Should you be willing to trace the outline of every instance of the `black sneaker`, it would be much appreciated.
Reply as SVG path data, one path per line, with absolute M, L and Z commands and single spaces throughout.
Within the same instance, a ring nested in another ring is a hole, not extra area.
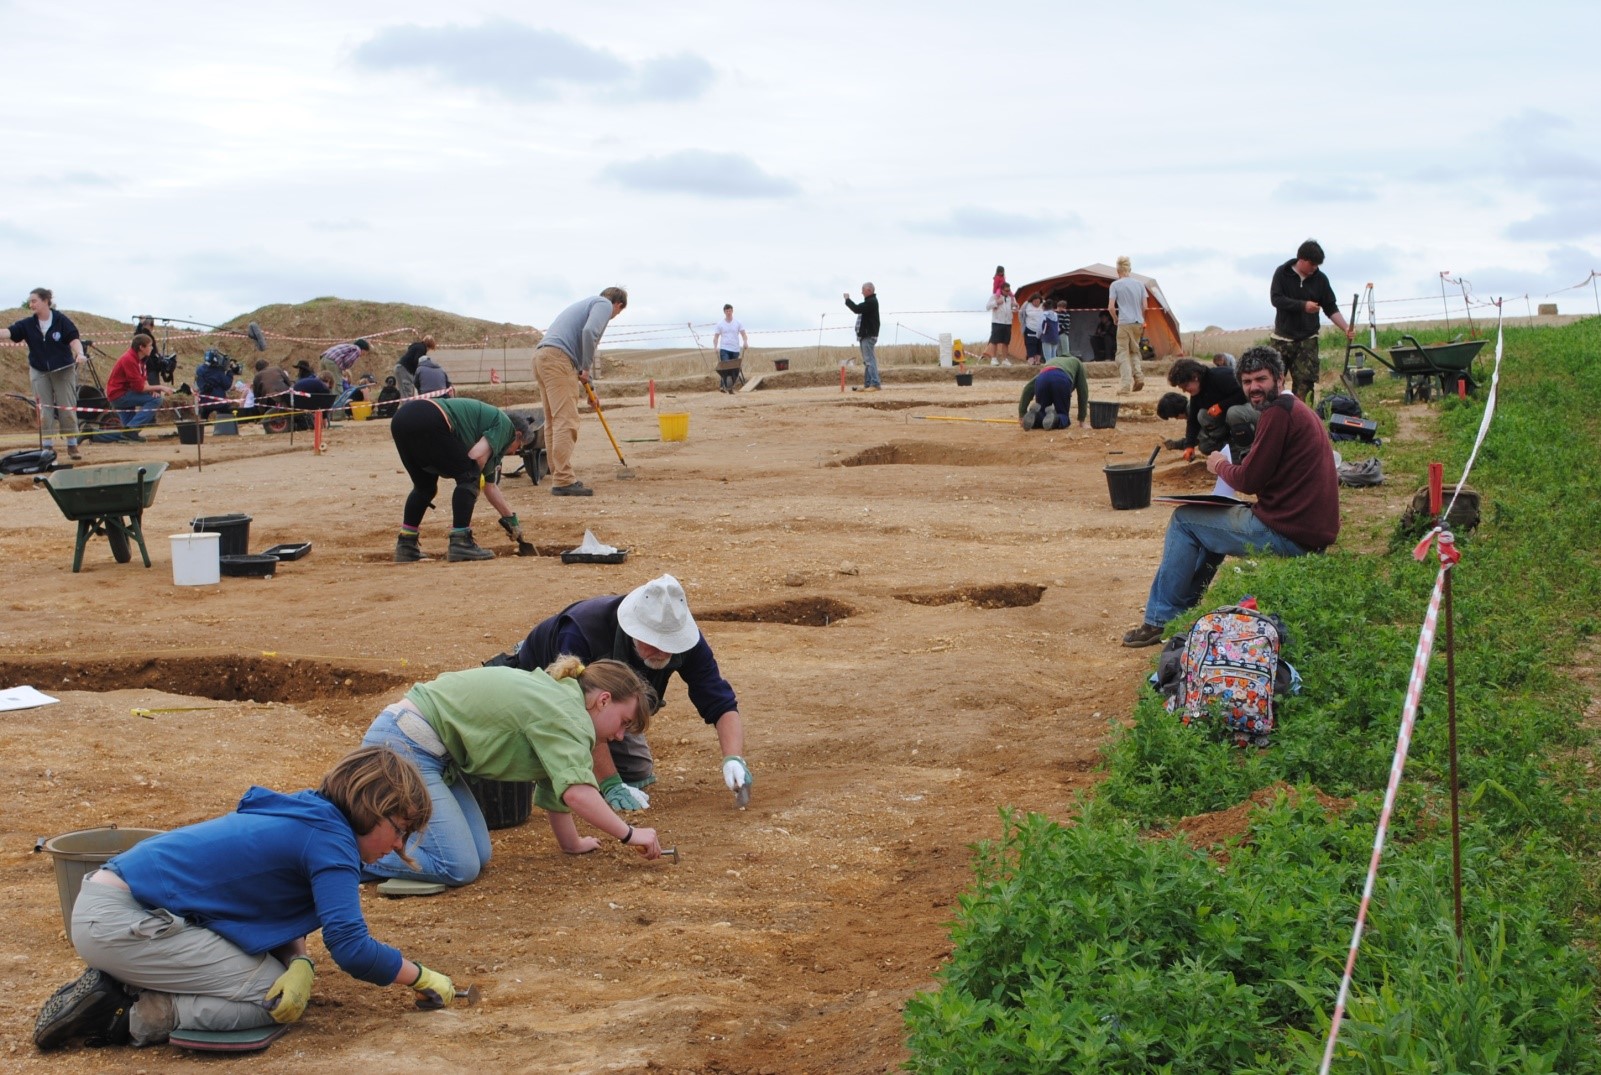
M 43 1005 L 36 1021 L 34 1040 L 40 1050 L 54 1049 L 79 1036 L 94 1037 L 103 1044 L 113 1044 L 112 1038 L 120 1024 L 123 1043 L 127 1041 L 128 1008 L 133 1000 L 121 983 L 98 969 L 90 968 L 76 980 L 58 989 Z
M 593 495 L 593 490 L 579 481 L 575 481 L 571 484 L 564 486 L 554 486 L 551 491 L 554 496 L 573 496 L 588 497 Z
M 134 430 L 126 430 L 121 434 L 121 439 L 126 442 L 144 442 L 145 438 L 138 432 Z

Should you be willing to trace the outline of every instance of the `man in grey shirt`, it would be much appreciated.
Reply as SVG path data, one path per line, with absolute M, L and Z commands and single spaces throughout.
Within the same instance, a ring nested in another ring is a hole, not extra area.
M 554 496 L 592 496 L 593 490 L 575 478 L 571 463 L 578 436 L 578 402 L 582 392 L 581 385 L 590 382 L 597 346 L 610 320 L 626 309 L 628 299 L 625 289 L 610 286 L 597 296 L 578 301 L 562 311 L 550 324 L 533 356 L 533 375 L 540 388 L 545 417 L 545 434 Z
M 1108 310 L 1117 320 L 1116 358 L 1118 363 L 1120 380 L 1119 395 L 1143 390 L 1140 346 L 1143 330 L 1146 288 L 1143 283 L 1132 278 L 1130 258 L 1121 255 L 1116 262 L 1117 279 L 1109 286 Z

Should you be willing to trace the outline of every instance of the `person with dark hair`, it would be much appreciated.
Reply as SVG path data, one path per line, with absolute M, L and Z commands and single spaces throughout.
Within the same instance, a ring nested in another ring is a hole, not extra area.
M 172 392 L 170 386 L 158 384 L 152 385 L 146 382 L 146 359 L 154 346 L 151 338 L 141 333 L 134 336 L 132 345 L 114 364 L 106 380 L 107 399 L 122 416 L 123 431 L 120 440 L 139 441 L 144 438 L 136 430 L 153 422 L 160 404 L 161 396 Z
M 1268 551 L 1288 558 L 1322 551 L 1336 540 L 1340 527 L 1338 487 L 1331 442 L 1320 418 L 1284 388 L 1284 368 L 1277 350 L 1260 345 L 1245 352 L 1238 361 L 1239 381 L 1251 406 L 1260 413 L 1256 439 L 1244 463 L 1226 463 L 1220 451 L 1206 457 L 1207 470 L 1236 490 L 1257 496 L 1255 503 L 1235 506 L 1189 505 L 1176 508 L 1167 528 L 1162 559 L 1148 594 L 1142 624 L 1123 635 L 1124 646 L 1137 647 L 1160 644 L 1164 625 L 1198 602 L 1207 580 L 1226 556 Z
M 569 305 L 551 322 L 533 356 L 533 375 L 539 386 L 545 418 L 545 432 L 553 496 L 591 496 L 594 490 L 576 478 L 571 464 L 579 433 L 578 401 L 583 394 L 582 386 L 590 382 L 599 342 L 610 321 L 628 307 L 628 293 L 620 287 L 609 287 L 594 296 Z
M 716 323 L 713 333 L 718 354 L 719 391 L 733 393 L 736 389 L 741 371 L 742 352 L 748 347 L 748 336 L 742 323 L 734 318 L 734 309 L 730 303 L 723 306 L 723 320 Z
M 293 383 L 287 372 L 278 366 L 269 364 L 265 359 L 258 359 L 254 366 L 255 374 L 251 387 L 257 409 L 263 412 L 291 406 L 290 393 L 293 387 Z
M 1002 280 L 1000 286 L 985 303 L 990 315 L 990 336 L 981 357 L 989 357 L 991 365 L 998 365 L 1004 356 L 1009 365 L 1009 349 L 1014 316 L 1018 308 L 1010 284 Z
M 1319 311 L 1323 312 L 1351 341 L 1355 332 L 1341 313 L 1331 284 L 1320 268 L 1325 256 L 1322 247 L 1314 240 L 1308 239 L 1299 246 L 1295 257 L 1278 266 L 1271 279 L 1270 298 L 1276 312 L 1271 342 L 1282 358 L 1291 378 L 1294 394 L 1309 404 L 1320 373 L 1319 340 Z
M 1208 455 L 1226 445 L 1230 446 L 1232 463 L 1242 462 L 1254 436 L 1258 413 L 1247 401 L 1234 370 L 1228 367 L 1206 366 L 1192 358 L 1182 357 L 1174 361 L 1168 372 L 1168 383 L 1188 396 L 1186 433 L 1183 437 L 1164 441 L 1164 447 L 1183 451 L 1187 462 L 1198 452 Z
M 862 358 L 864 379 L 861 392 L 880 392 L 881 384 L 876 356 L 876 345 L 881 329 L 879 302 L 875 286 L 869 282 L 861 285 L 861 303 L 854 302 L 848 293 L 844 293 L 844 301 L 847 308 L 857 315 L 855 333 Z
M 500 525 L 515 542 L 523 541 L 521 525 L 499 487 L 502 456 L 518 453 L 532 434 L 528 419 L 471 398 L 412 399 L 400 405 L 391 422 L 391 433 L 403 465 L 411 479 L 413 487 L 404 504 L 402 525 L 396 543 L 393 560 L 399 564 L 423 560 L 419 542 L 420 525 L 436 494 L 440 477 L 452 478 L 456 484 L 452 497 L 452 524 L 446 561 L 491 560 L 495 554 L 474 542 L 471 521 L 480 488 L 500 516 Z
M 39 287 L 29 292 L 27 303 L 31 315 L 9 325 L 10 341 L 27 343 L 30 384 L 40 409 L 44 447 L 54 448 L 57 429 L 66 437 L 68 457 L 80 460 L 77 410 L 77 365 L 87 361 L 78 329 L 67 316 L 56 310 L 51 289 Z
M 627 665 L 607 659 L 586 663 L 574 656 L 561 656 L 547 668 L 530 671 L 505 666 L 469 668 L 414 685 L 401 700 L 383 709 L 364 735 L 364 746 L 390 746 L 417 763 L 431 797 L 433 823 L 411 851 L 411 862 L 391 854 L 367 866 L 364 876 L 444 886 L 463 886 L 476 880 L 493 853 L 485 817 L 460 775 L 496 781 L 534 783 L 534 802 L 545 812 L 561 851 L 577 856 L 597 849 L 598 839 L 579 836 L 573 813 L 652 860 L 662 854 L 655 829 L 632 827 L 614 813 L 600 793 L 591 761 L 597 745 L 645 729 L 656 707 L 652 690 Z
M 1115 320 L 1108 311 L 1103 310 L 1098 313 L 1096 326 L 1091 336 L 1091 349 L 1092 361 L 1108 361 L 1113 359 L 1116 345 L 1117 327 Z
M 233 1031 L 298 1021 L 309 1002 L 315 970 L 305 939 L 317 930 L 338 967 L 354 978 L 382 986 L 399 983 L 447 1006 L 456 996 L 453 981 L 372 938 L 362 913 L 359 889 L 362 866 L 392 855 L 403 859 L 409 842 L 428 828 L 433 809 L 424 776 L 410 760 L 386 746 L 358 750 L 335 764 L 316 789 L 287 794 L 251 786 L 233 813 L 147 838 L 84 877 L 72 914 L 72 942 L 90 969 L 46 1000 L 35 1023 L 34 1042 L 44 1051 L 87 1036 L 89 1044 L 158 1045 L 176 1031 Z
M 397 378 L 393 376 L 388 376 L 385 381 L 384 387 L 379 391 L 374 411 L 374 417 L 380 419 L 387 419 L 392 418 L 403 396 L 397 386 Z
M 1070 354 L 1062 354 L 1043 364 L 1039 374 L 1025 385 L 1019 400 L 1020 423 L 1025 431 L 1035 429 L 1053 430 L 1071 426 L 1070 410 L 1074 394 L 1078 396 L 1078 420 L 1081 425 L 1086 421 L 1088 405 L 1088 377 L 1082 362 Z
M 420 339 L 415 341 L 407 347 L 398 360 L 394 372 L 393 380 L 401 398 L 409 398 L 418 394 L 417 387 L 419 364 L 437 346 L 433 335 L 425 335 Z
M 684 682 L 691 702 L 704 722 L 715 729 L 722 756 L 724 784 L 747 801 L 753 778 L 744 757 L 743 721 L 734 690 L 721 673 L 713 652 L 690 612 L 682 585 L 672 575 L 663 575 L 621 596 L 607 595 L 577 601 L 536 625 L 510 657 L 522 670 L 538 668 L 561 654 L 573 654 L 584 660 L 607 658 L 627 663 L 662 699 L 675 672 Z M 597 744 L 593 763 L 605 800 L 616 809 L 645 809 L 649 800 L 643 789 L 656 781 L 652 753 L 641 729 L 613 742 Z
M 353 342 L 338 344 L 323 352 L 320 358 L 320 368 L 331 375 L 336 385 L 341 388 L 348 377 L 349 372 L 360 358 L 372 349 L 366 339 L 358 339 Z

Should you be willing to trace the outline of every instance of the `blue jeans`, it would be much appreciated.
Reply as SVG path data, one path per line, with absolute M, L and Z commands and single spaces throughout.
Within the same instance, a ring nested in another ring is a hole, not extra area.
M 159 407 L 160 397 L 152 393 L 143 393 L 129 392 L 119 397 L 112 405 L 123 415 L 123 426 L 129 430 L 151 424 Z M 130 417 L 127 413 L 136 409 L 138 411 Z
M 1041 340 L 1042 356 L 1042 362 L 1049 362 L 1058 356 L 1060 347 L 1060 342 L 1055 343 L 1047 342 Z
M 491 858 L 489 830 L 481 809 L 462 779 L 448 786 L 444 777 L 453 759 L 436 757 L 419 748 L 399 727 L 396 720 L 400 710 L 392 706 L 379 713 L 362 740 L 362 746 L 388 745 L 417 764 L 428 788 L 432 805 L 432 816 L 425 830 L 408 845 L 408 853 L 419 868 L 413 871 L 394 852 L 363 868 L 363 879 L 400 878 L 459 886 L 473 882 Z
M 1227 508 L 1186 506 L 1175 509 L 1166 533 L 1162 560 L 1151 586 L 1145 608 L 1144 623 L 1160 627 L 1199 601 L 1195 583 L 1209 557 L 1214 559 L 1226 555 L 1241 555 L 1264 550 L 1288 557 L 1303 556 L 1308 550 L 1277 533 L 1259 520 L 1247 505 Z
M 881 387 L 876 358 L 876 348 L 877 336 L 872 337 L 861 337 L 859 341 L 864 365 L 864 387 Z

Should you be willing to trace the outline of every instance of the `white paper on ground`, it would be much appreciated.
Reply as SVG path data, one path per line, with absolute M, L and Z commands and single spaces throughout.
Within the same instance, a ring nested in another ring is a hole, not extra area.
M 1237 495 L 1235 490 L 1226 483 L 1222 478 L 1218 476 L 1211 494 L 1216 495 L 1233 497 Z M 1219 451 L 1225 462 L 1233 462 L 1229 445 L 1224 445 Z
M 59 699 L 46 695 L 30 686 L 20 686 L 11 688 L 0 689 L 0 711 L 9 711 L 35 708 L 50 704 L 58 703 Z
M 599 542 L 592 532 L 586 529 L 582 543 L 571 552 L 588 555 L 611 555 L 620 551 L 615 547 Z

